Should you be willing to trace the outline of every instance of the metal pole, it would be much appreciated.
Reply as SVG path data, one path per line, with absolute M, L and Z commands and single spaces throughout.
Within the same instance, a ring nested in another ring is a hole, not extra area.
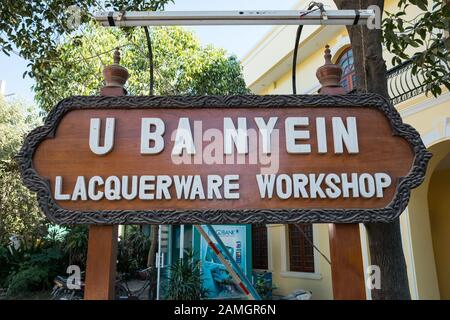
M 158 251 L 156 259 L 157 259 L 156 263 L 157 267 L 157 285 L 156 300 L 159 300 L 160 296 L 160 283 L 161 257 L 161 225 L 159 225 L 158 230 Z
M 94 18 L 103 26 L 110 27 L 114 26 L 121 27 L 139 26 L 176 25 L 287 25 L 366 25 L 367 21 L 375 18 L 375 14 L 374 10 L 358 10 L 327 10 L 323 11 L 303 10 L 264 10 L 242 11 L 143 11 L 99 12 L 94 14 Z
M 185 227 L 186 226 L 182 225 L 180 227 L 180 241 L 179 258 L 182 259 L 183 259 L 184 255 L 184 243 L 185 231 Z

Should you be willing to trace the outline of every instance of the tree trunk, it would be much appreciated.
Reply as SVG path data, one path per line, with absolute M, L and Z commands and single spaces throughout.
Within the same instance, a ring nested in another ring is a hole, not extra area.
M 156 264 L 156 260 L 155 258 L 158 247 L 158 234 L 159 226 L 157 225 L 151 225 L 151 244 L 149 249 L 147 261 L 147 266 L 152 269 L 151 270 L 150 274 L 151 280 L 152 285 L 150 285 L 149 290 L 149 300 L 154 300 L 156 296 L 156 292 L 157 286 L 156 282 L 157 280 L 157 274 L 155 270 Z
M 369 223 L 365 224 L 367 230 L 369 243 L 371 264 L 379 266 L 381 274 L 381 288 L 372 290 L 372 298 L 376 300 L 387 299 L 410 299 L 410 295 L 406 264 L 402 246 L 399 219 L 391 223 Z M 354 57 L 354 61 L 357 79 L 357 87 L 358 91 L 378 93 L 389 99 L 387 88 L 386 71 L 386 65 L 382 55 L 382 31 L 375 29 L 369 29 L 365 26 L 347 26 L 350 38 Z M 381 13 L 385 5 L 383 0 L 360 0 L 356 1 L 334 0 L 339 9 L 366 9 L 371 5 L 378 5 Z
M 150 246 L 148 255 L 147 264 L 148 267 L 155 267 L 155 258 L 158 246 L 158 225 L 151 225 L 151 246 Z

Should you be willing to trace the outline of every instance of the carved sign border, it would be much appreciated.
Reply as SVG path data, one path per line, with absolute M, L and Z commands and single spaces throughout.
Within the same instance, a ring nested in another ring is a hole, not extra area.
M 26 138 L 20 152 L 17 156 L 24 184 L 31 190 L 36 192 L 40 208 L 52 222 L 65 225 L 82 224 L 214 224 L 279 223 L 347 223 L 390 222 L 399 216 L 408 204 L 411 189 L 420 185 L 424 179 L 428 162 L 432 154 L 427 151 L 417 131 L 412 127 L 402 121 L 401 117 L 392 104 L 382 96 L 374 94 L 349 94 L 347 95 L 274 95 L 266 96 L 248 95 L 226 96 L 128 96 L 114 97 L 92 96 L 74 96 L 63 100 L 48 114 L 44 125 L 33 130 Z M 60 207 L 53 200 L 49 181 L 39 176 L 33 166 L 32 157 L 39 144 L 45 139 L 53 137 L 60 121 L 68 111 L 82 109 L 127 109 L 166 108 L 253 108 L 320 107 L 352 107 L 356 106 L 376 108 L 385 114 L 390 122 L 393 134 L 405 138 L 411 146 L 415 155 L 414 162 L 408 175 L 400 180 L 392 202 L 387 207 L 380 209 L 245 209 L 241 210 L 207 209 L 172 210 L 150 210 L 142 211 L 124 210 L 102 211 L 81 211 L 67 210 Z

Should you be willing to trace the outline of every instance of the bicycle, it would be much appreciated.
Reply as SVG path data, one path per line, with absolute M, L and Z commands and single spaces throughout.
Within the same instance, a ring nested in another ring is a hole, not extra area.
M 137 271 L 135 274 L 136 278 L 140 279 L 145 280 L 144 284 L 140 288 L 136 290 L 130 290 L 129 283 L 131 279 L 130 274 L 121 274 L 117 277 L 119 278 L 116 282 L 115 292 L 116 294 L 116 300 L 142 300 L 144 292 L 148 289 L 149 292 L 148 299 L 152 301 L 153 295 L 152 293 L 154 288 L 154 271 L 152 267 L 150 267 L 145 269 Z
M 115 298 L 118 300 L 139 300 L 143 298 L 144 292 L 148 289 L 149 293 L 148 297 L 149 301 L 153 299 L 154 280 L 153 276 L 154 276 L 152 268 L 151 267 L 135 272 L 134 277 L 145 281 L 143 285 L 137 290 L 130 289 L 128 282 L 133 278 L 128 274 L 121 274 L 117 276 L 115 287 Z M 84 290 L 85 284 L 83 280 L 81 281 L 81 285 L 79 289 L 70 289 L 67 285 L 67 277 L 57 276 L 54 280 L 54 286 L 51 295 L 51 300 L 82 300 L 84 297 Z
M 51 300 L 82 300 L 84 295 L 84 282 L 82 282 L 79 289 L 72 289 L 67 286 L 67 277 L 57 276 L 54 280 L 54 286 L 51 295 Z

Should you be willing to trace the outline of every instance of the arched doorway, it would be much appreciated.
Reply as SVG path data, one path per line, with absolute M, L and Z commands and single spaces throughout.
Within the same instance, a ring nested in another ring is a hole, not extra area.
M 450 242 L 450 151 L 437 165 L 432 174 L 428 190 L 428 201 L 430 224 L 433 247 L 440 295 L 441 299 L 450 300 L 450 250 L 449 246 Z
M 409 231 L 402 230 L 403 234 L 408 235 L 404 247 L 409 253 L 407 260 L 409 274 L 413 273 L 414 275 L 410 282 L 412 292 L 416 291 L 416 299 L 450 299 L 450 278 L 447 274 L 450 267 L 450 251 L 449 247 L 450 231 L 450 139 L 437 142 L 427 148 L 432 152 L 433 156 L 429 163 L 425 180 L 420 186 L 412 191 L 408 209 Z

